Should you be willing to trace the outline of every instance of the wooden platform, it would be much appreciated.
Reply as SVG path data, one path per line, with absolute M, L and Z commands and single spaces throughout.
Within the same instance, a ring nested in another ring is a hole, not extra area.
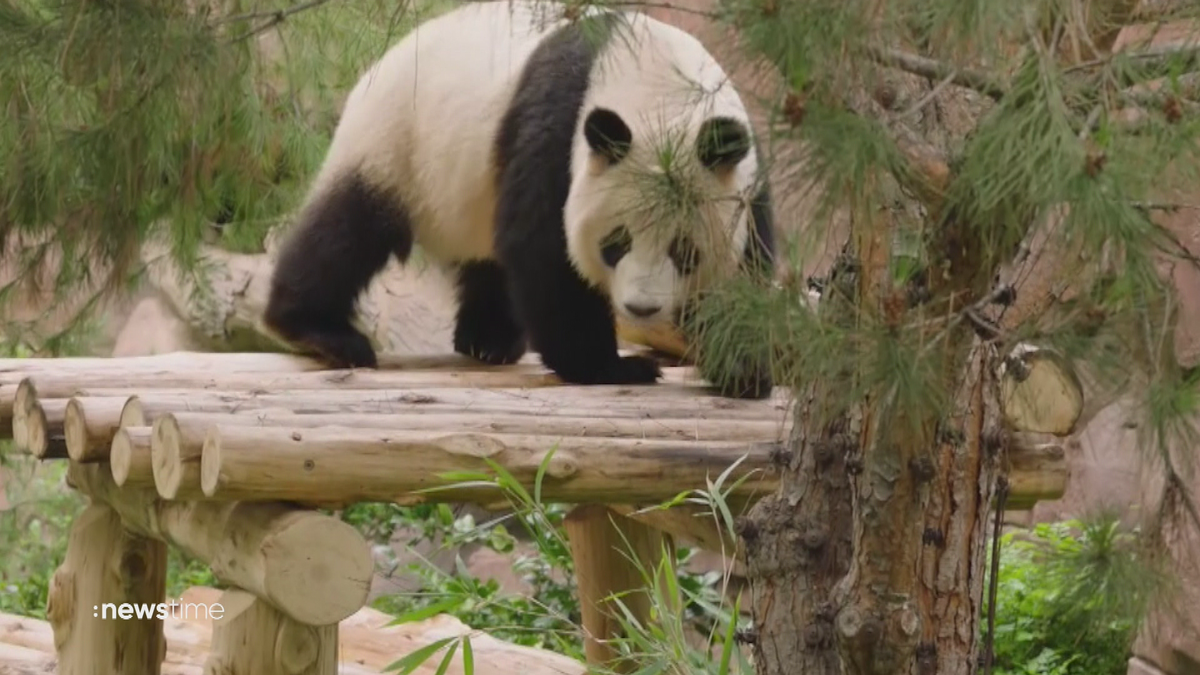
M 738 547 L 714 521 L 685 508 L 644 509 L 716 484 L 734 509 L 778 489 L 777 458 L 789 431 L 788 401 L 782 388 L 768 401 L 731 400 L 714 395 L 690 368 L 665 366 L 663 383 L 644 386 L 567 386 L 533 359 L 507 367 L 489 367 L 456 355 L 381 360 L 380 370 L 325 370 L 315 361 L 290 355 L 174 353 L 142 358 L 0 359 L 0 438 L 10 436 L 16 447 L 46 461 L 68 461 L 67 482 L 92 502 L 71 527 L 66 555 L 50 581 L 49 643 L 42 623 L 15 633 L 54 650 L 60 675 L 122 675 L 155 671 L 191 673 L 200 667 L 234 675 L 323 675 L 370 672 L 420 647 L 418 637 L 385 637 L 463 630 L 446 616 L 414 626 L 375 630 L 361 639 L 387 653 L 387 661 L 355 656 L 362 622 L 379 624 L 379 616 L 363 609 L 372 576 L 371 550 L 357 530 L 312 508 L 366 501 L 469 501 L 505 507 L 516 489 L 548 501 L 581 504 L 566 522 L 577 573 L 588 660 L 597 664 L 614 656 L 595 636 L 613 635 L 605 598 L 635 591 L 644 585 L 618 544 L 637 541 L 636 557 L 656 569 L 672 533 L 734 556 Z M 230 589 L 237 609 L 213 625 L 208 643 L 178 621 L 96 621 L 90 609 L 99 602 L 161 602 L 168 544 L 203 560 Z M 476 646 L 476 672 L 541 672 L 542 656 L 484 658 Z M 24 644 L 7 648 L 11 658 L 45 665 L 37 648 Z M 649 606 L 634 593 L 623 598 L 641 622 L 650 620 Z M 568 660 L 545 672 L 583 672 L 582 666 Z M 503 643 L 482 637 L 499 652 Z
M 165 499 L 282 500 L 319 505 L 369 500 L 410 502 L 424 500 L 442 473 L 485 470 L 494 461 L 520 478 L 532 478 L 542 468 L 546 500 L 607 503 L 650 502 L 672 498 L 680 490 L 699 488 L 737 462 L 738 473 L 753 476 L 738 492 L 766 494 L 776 486 L 769 458 L 785 437 L 789 418 L 784 390 L 761 402 L 716 397 L 687 367 L 665 367 L 663 383 L 647 386 L 566 386 L 533 360 L 507 367 L 489 367 L 455 355 L 383 360 L 381 370 L 323 370 L 312 360 L 288 355 L 176 353 L 152 357 L 0 360 L 0 439 L 10 430 L 16 445 L 41 458 L 110 464 L 117 485 L 154 485 Z M 499 495 L 477 486 L 438 494 L 440 501 L 493 501 Z
M 326 675 L 361 672 L 340 629 L 351 630 L 368 594 L 373 565 L 369 545 L 353 527 L 313 508 L 365 501 L 469 501 L 506 507 L 514 494 L 576 505 L 564 522 L 575 565 L 588 663 L 607 663 L 616 656 L 602 639 L 618 631 L 606 598 L 617 594 L 643 624 L 653 616 L 643 577 L 622 548 L 624 542 L 644 568 L 673 573 L 664 555 L 677 535 L 736 559 L 740 547 L 711 513 L 698 519 L 694 503 L 668 509 L 650 508 L 716 486 L 733 512 L 777 490 L 790 435 L 789 392 L 780 387 L 765 401 L 732 400 L 714 395 L 690 368 L 665 366 L 663 383 L 644 386 L 568 386 L 531 358 L 509 367 L 488 367 L 457 355 L 382 359 L 380 370 L 325 370 L 313 360 L 288 355 L 175 353 L 142 358 L 0 359 L 0 435 L 40 459 L 68 461 L 68 483 L 92 501 L 71 528 L 66 558 L 51 579 L 49 616 L 60 675 L 122 675 L 153 672 L 167 651 L 163 633 L 176 630 L 153 620 L 96 622 L 90 608 L 99 602 L 161 602 L 168 544 L 204 561 L 231 591 L 237 610 L 214 626 L 204 667 L 233 675 Z M 1010 509 L 1061 495 L 1066 472 L 1060 443 L 1040 442 L 1015 446 L 1007 453 Z M 533 666 L 503 666 L 495 672 L 537 672 Z M 118 664 L 97 673 L 94 663 Z

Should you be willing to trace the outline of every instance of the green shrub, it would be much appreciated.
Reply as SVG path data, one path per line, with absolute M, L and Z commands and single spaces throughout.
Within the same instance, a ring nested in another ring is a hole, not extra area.
M 1124 675 L 1133 640 L 1144 616 L 1146 601 L 1159 578 L 1143 555 L 1136 532 L 1122 532 L 1117 518 L 1107 515 L 1087 524 L 1077 520 L 1036 526 L 1030 533 L 1010 533 L 1003 535 L 995 622 L 995 672 L 999 675 Z
M 65 554 L 71 521 L 86 507 L 82 497 L 62 484 L 67 464 L 60 462 L 41 463 L 26 455 L 14 452 L 11 441 L 0 442 L 0 472 L 4 472 L 3 487 L 9 508 L 0 512 L 0 577 L 0 612 L 44 618 L 50 578 Z

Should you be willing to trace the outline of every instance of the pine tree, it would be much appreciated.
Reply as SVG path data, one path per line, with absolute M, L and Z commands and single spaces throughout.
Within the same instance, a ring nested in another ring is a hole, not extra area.
M 2 321 L 3 339 L 52 354 L 81 331 L 106 302 L 144 280 L 146 268 L 160 249 L 185 276 L 198 278 L 197 293 L 207 291 L 201 245 L 210 241 L 236 251 L 261 251 L 266 233 L 289 217 L 322 159 L 335 123 L 339 102 L 364 68 L 426 12 L 443 10 L 449 2 L 349 3 L 236 0 L 183 2 L 142 0 L 116 2 L 13 0 L 0 3 L 0 252 L 0 308 L 26 293 L 49 293 L 50 306 L 61 312 L 64 302 L 72 316 L 47 335 L 44 321 Z
M 1135 16 L 1137 2 L 897 0 L 718 0 L 713 14 L 735 29 L 749 58 L 770 63 L 782 84 L 773 109 L 772 132 L 802 149 L 798 161 L 818 192 L 818 221 L 807 228 L 820 246 L 837 240 L 839 216 L 847 222 L 841 252 L 828 276 L 807 280 L 797 263 L 811 250 L 799 242 L 780 286 L 767 292 L 750 284 L 731 284 L 702 306 L 702 357 L 729 364 L 750 345 L 770 355 L 776 375 L 795 392 L 796 433 L 790 451 L 779 458 L 784 486 L 739 521 L 753 589 L 755 657 L 758 674 L 825 673 L 875 675 L 977 672 L 984 615 L 985 567 L 993 510 L 1005 508 L 1007 454 L 1033 437 L 1006 419 L 998 373 L 1020 375 L 1022 351 L 1033 346 L 1084 381 L 1093 400 L 1120 393 L 1139 397 L 1145 446 L 1165 470 L 1169 487 L 1163 516 L 1194 528 L 1200 521 L 1186 488 L 1200 389 L 1200 368 L 1182 368 L 1173 346 L 1178 305 L 1163 266 L 1200 263 L 1157 217 L 1196 181 L 1197 51 L 1193 48 L 1112 50 L 1121 23 L 1195 20 L 1197 3 L 1158 3 Z M 951 101 L 958 101 L 959 121 L 945 119 Z

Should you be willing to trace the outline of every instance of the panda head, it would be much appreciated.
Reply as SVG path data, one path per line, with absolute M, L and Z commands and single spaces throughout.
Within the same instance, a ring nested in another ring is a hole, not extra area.
M 576 145 L 575 168 L 564 214 L 568 252 L 581 276 L 608 296 L 617 319 L 632 326 L 677 323 L 686 300 L 717 279 L 727 278 L 738 270 L 752 227 L 749 204 L 755 184 L 757 166 L 749 128 L 743 118 L 701 112 L 675 118 L 665 131 L 650 133 L 652 125 L 638 124 L 639 134 L 616 112 L 600 105 L 587 110 Z

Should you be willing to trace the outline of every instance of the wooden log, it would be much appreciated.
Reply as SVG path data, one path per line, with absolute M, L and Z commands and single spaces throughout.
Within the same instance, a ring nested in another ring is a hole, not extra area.
M 210 655 L 205 664 L 206 672 L 228 675 L 338 675 L 338 625 L 312 626 L 299 623 L 253 595 L 238 589 L 229 589 L 222 594 L 218 602 L 225 614 L 213 623 Z
M 298 355 L 266 352 L 248 352 L 244 353 L 177 351 L 161 354 L 124 357 L 61 357 L 0 359 L 0 380 L 15 383 L 32 374 L 65 373 L 102 373 L 127 375 L 135 373 L 158 374 L 173 372 L 202 372 L 216 370 L 228 373 L 303 372 L 326 369 L 319 361 Z
M 187 371 L 144 372 L 131 374 L 119 372 L 72 372 L 68 370 L 39 373 L 26 376 L 12 389 L 6 384 L 0 393 L 0 440 L 20 431 L 11 427 L 19 409 L 27 409 L 30 401 L 40 398 L 68 398 L 83 396 L 128 396 L 142 391 L 171 389 L 228 391 L 241 389 L 255 391 L 265 387 L 286 391 L 305 389 L 341 391 L 420 388 L 427 387 L 540 387 L 560 384 L 557 378 L 543 371 L 517 372 L 500 370 L 483 372 L 362 371 L 346 370 L 294 373 Z
M 659 606 L 661 617 L 665 611 L 676 617 L 681 609 L 681 599 L 668 594 L 667 588 L 678 586 L 666 584 L 665 575 L 676 574 L 671 563 L 674 559 L 673 545 L 669 537 L 653 527 L 619 516 L 599 503 L 575 507 L 563 520 L 574 563 L 588 664 L 604 666 L 618 672 L 631 672 L 637 668 L 636 662 L 617 662 L 617 651 L 605 642 L 622 635 L 621 624 L 617 617 L 630 616 L 645 628 L 651 625 L 652 607 Z M 657 598 L 650 593 L 651 586 L 657 588 L 659 594 Z M 625 612 L 613 599 L 618 596 Z
M 78 375 L 127 377 L 141 375 L 144 379 L 158 376 L 194 373 L 202 376 L 215 370 L 226 373 L 301 372 L 321 369 L 320 364 L 314 360 L 294 355 L 263 353 L 221 353 L 175 352 L 168 354 L 138 357 L 118 358 L 84 357 L 0 359 L 0 440 L 11 438 L 17 387 L 21 381 L 32 376 L 45 376 Z M 72 395 L 50 396 L 44 391 L 45 396 L 52 398 L 68 398 Z
M 0 359 L 0 385 L 15 386 L 26 377 L 37 376 L 74 375 L 92 378 L 96 376 L 147 377 L 188 374 L 201 378 L 216 372 L 224 374 L 269 374 L 274 376 L 321 371 L 332 373 L 348 371 L 332 370 L 315 359 L 288 353 L 260 352 L 240 353 L 180 351 L 162 354 L 127 357 L 72 357 Z M 530 354 L 514 365 L 494 366 L 455 353 L 445 354 L 379 354 L 379 372 L 394 374 L 403 371 L 445 372 L 500 372 L 522 375 L 544 374 L 548 372 L 536 355 Z
M 64 433 L 68 454 L 73 461 L 85 463 L 107 460 L 116 432 L 120 427 L 120 416 L 129 397 L 125 396 L 113 397 L 72 397 L 67 403 L 63 423 Z
M 205 439 L 206 426 L 178 424 L 173 414 L 169 413 L 157 418 L 152 425 L 151 452 L 154 482 L 159 495 L 165 499 L 198 498 L 203 496 L 200 487 L 201 455 Z
M 47 400 L 25 399 L 20 406 L 14 409 L 13 425 L 14 445 L 40 459 L 59 459 L 68 457 L 63 427 L 67 399 L 51 399 Z
M 370 416 L 412 415 L 429 416 L 463 415 L 469 410 L 476 418 L 481 415 L 552 419 L 575 417 L 588 419 L 596 428 L 601 428 L 610 420 L 643 420 L 651 423 L 664 419 L 716 423 L 720 420 L 762 421 L 772 419 L 771 415 L 722 411 L 689 410 L 678 407 L 648 409 L 588 409 L 580 407 L 559 408 L 549 412 L 543 409 L 507 406 L 498 411 L 493 408 L 467 407 L 438 404 L 426 397 L 409 393 L 370 395 L 357 394 L 325 396 L 317 392 L 272 395 L 247 392 L 230 392 L 226 393 L 170 391 L 146 393 L 130 397 L 121 413 L 120 426 L 149 426 L 161 415 L 175 412 L 248 415 L 281 411 L 303 417 L 324 416 L 350 417 L 355 420 Z
M 1007 422 L 1017 430 L 1066 436 L 1073 432 L 1084 411 L 1085 404 L 1083 384 L 1071 363 L 1065 358 L 1051 350 L 1027 344 L 1019 344 L 999 366 L 1001 401 Z
M 128 615 L 132 607 L 122 607 L 123 603 L 156 604 L 165 601 L 167 550 L 162 542 L 127 532 L 117 512 L 104 504 L 92 504 L 75 520 L 70 531 L 65 559 L 51 578 L 47 616 L 53 628 L 60 675 L 92 675 L 99 673 L 118 675 L 158 675 L 165 651 L 161 619 L 156 611 L 149 617 Z
M 356 501 L 392 501 L 422 489 L 447 486 L 459 482 L 439 477 L 449 472 L 490 472 L 484 458 L 494 461 L 530 487 L 545 456 L 553 450 L 542 484 L 542 498 L 574 503 L 660 501 L 689 489 L 701 488 L 745 455 L 734 476 L 749 476 L 734 492 L 760 495 L 777 488 L 770 456 L 779 443 L 701 442 L 457 433 L 404 432 L 334 426 L 304 430 L 230 425 L 210 428 L 203 447 L 201 485 L 205 495 L 220 500 L 285 500 L 306 503 L 348 503 Z M 475 485 L 431 492 L 424 499 L 490 503 L 503 495 L 491 487 Z
M 426 415 L 420 414 L 376 415 L 294 414 L 280 409 L 229 414 L 215 413 L 163 413 L 154 420 L 153 450 L 155 483 L 161 497 L 168 499 L 201 499 L 201 457 L 207 431 L 210 426 L 242 426 L 304 429 L 339 426 L 375 430 L 383 436 L 391 431 L 460 432 L 498 433 L 537 436 L 556 436 L 728 441 L 778 441 L 783 438 L 777 423 L 769 421 L 641 420 L 540 417 L 525 415 L 480 415 L 473 411 L 456 414 Z
M 53 658 L 49 655 L 35 650 L 20 646 L 0 643 L 0 673 L 7 675 L 42 675 L 53 672 Z
M 1059 499 L 1063 496 L 1069 477 L 1069 468 L 1062 439 L 1050 434 L 1016 433 L 1007 454 L 1005 471 L 1009 486 L 1005 510 L 1030 510 L 1039 502 Z
M 38 620 L 33 618 L 0 612 L 0 644 L 21 646 L 43 652 L 49 655 L 55 653 L 53 629 L 48 622 Z M 0 667 L 5 663 L 0 659 Z M 1 667 L 0 672 L 4 672 Z
M 156 421 L 170 415 L 177 427 L 191 427 L 200 431 L 201 436 L 195 448 L 183 449 L 200 453 L 205 429 L 212 425 L 306 428 L 341 426 L 365 429 L 434 432 L 443 431 L 532 435 L 648 439 L 672 439 L 684 441 L 778 441 L 787 437 L 787 420 L 730 420 L 655 418 L 599 418 L 564 416 L 538 416 L 501 413 L 484 416 L 470 410 L 457 413 L 416 413 L 312 414 L 296 413 L 280 408 L 266 408 L 259 410 L 209 413 L 205 412 L 167 412 L 157 416 Z
M 127 486 L 141 488 L 151 488 L 156 486 L 151 449 L 152 428 L 144 426 L 133 426 L 119 428 L 113 438 L 109 462 L 112 478 L 117 486 Z
M 368 544 L 353 527 L 333 517 L 280 503 L 167 502 L 159 499 L 153 491 L 116 486 L 107 465 L 70 463 L 67 475 L 70 486 L 114 508 L 129 529 L 173 544 L 206 563 L 221 580 L 255 594 L 298 622 L 311 625 L 335 624 L 361 607 L 367 598 L 373 571 L 373 562 Z
M 787 400 L 783 396 L 763 401 L 736 400 L 698 395 L 695 388 L 672 385 L 646 387 L 613 387 L 597 386 L 543 390 L 452 388 L 444 389 L 324 391 L 314 390 L 283 392 L 264 391 L 142 390 L 126 404 L 130 418 L 121 420 L 122 425 L 145 425 L 152 423 L 155 414 L 167 412 L 225 412 L 280 408 L 303 414 L 361 413 L 368 414 L 416 412 L 426 413 L 459 413 L 469 410 L 484 414 L 503 413 L 544 417 L 549 415 L 600 418 L 644 418 L 752 420 L 772 420 L 782 423 L 787 416 Z M 131 395 L 131 390 L 94 389 L 81 393 L 88 396 Z M 137 420 L 135 408 L 141 408 L 142 418 Z
M 40 396 L 46 398 L 68 398 L 96 388 L 137 391 L 165 389 L 206 390 L 222 391 L 239 390 L 291 391 L 297 390 L 354 391 L 466 387 L 496 389 L 518 389 L 562 386 L 561 380 L 546 372 L 517 372 L 501 371 L 477 372 L 383 371 L 366 369 L 362 370 L 336 370 L 294 373 L 226 373 L 218 371 L 145 373 L 141 374 L 59 372 L 33 375 L 22 380 L 18 387 L 15 402 L 28 395 L 22 389 L 30 387 Z M 682 374 L 674 373 L 673 378 L 682 381 Z
M 74 397 L 68 402 L 63 424 L 68 453 L 73 460 L 80 462 L 107 461 L 115 430 L 123 426 L 149 426 L 160 413 L 184 409 L 195 412 L 230 413 L 238 411 L 239 403 L 202 397 L 188 401 L 187 405 L 170 403 L 159 406 L 152 404 L 149 410 L 144 407 L 143 400 L 130 401 L 133 395 Z M 596 427 L 594 433 L 589 430 L 589 435 L 655 435 L 661 426 L 664 434 L 675 427 L 675 420 L 638 421 L 637 431 L 625 432 L 631 428 L 625 421 L 607 421 L 599 423 L 591 416 L 574 418 L 563 418 L 556 421 L 559 426 L 577 423 Z M 721 433 L 740 434 L 749 427 L 700 419 L 688 419 L 685 423 L 695 426 L 695 436 L 721 440 Z M 271 421 L 286 413 L 291 421 L 286 424 L 305 426 L 303 419 L 315 419 L 315 416 L 293 414 L 281 408 L 273 412 L 264 411 L 263 425 L 276 425 Z M 342 424 L 371 426 L 356 418 L 343 420 Z M 170 392 L 168 396 L 189 397 L 188 393 Z M 680 434 L 691 434 L 690 427 L 678 430 Z M 431 415 L 421 415 L 422 420 L 439 419 Z M 326 422 L 314 423 L 310 425 L 324 426 Z M 156 394 L 149 394 L 152 402 Z M 752 422 L 742 423 L 753 426 Z

